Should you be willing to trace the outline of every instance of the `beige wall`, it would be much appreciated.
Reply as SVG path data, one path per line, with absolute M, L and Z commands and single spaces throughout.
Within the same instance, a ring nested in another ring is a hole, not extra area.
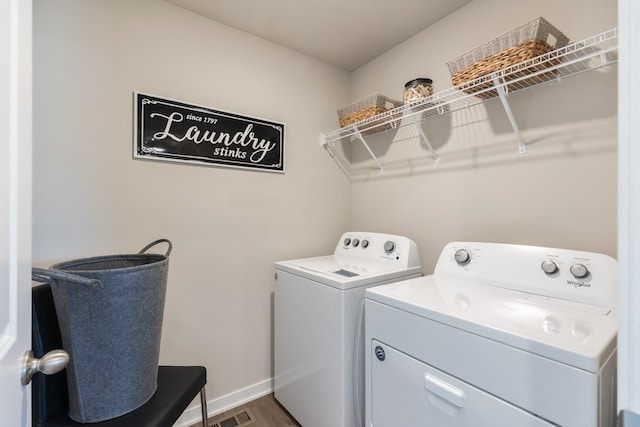
M 516 139 L 498 99 L 425 122 L 422 127 L 442 158 L 435 168 L 427 150 L 420 147 L 415 129 L 409 126 L 371 137 L 369 141 L 387 168 L 382 178 L 375 172 L 358 177 L 352 185 L 351 224 L 360 228 L 408 235 L 417 241 L 425 274 L 431 272 L 444 245 L 455 240 L 504 242 L 580 249 L 616 255 L 617 121 L 616 66 L 565 79 L 561 83 L 509 95 L 509 102 L 528 146 L 526 154 L 519 154 Z M 401 100 L 404 83 L 416 77 L 432 77 L 436 92 L 451 87 L 446 62 L 537 16 L 543 16 L 575 42 L 616 26 L 616 0 L 547 0 L 532 2 L 497 0 L 474 0 L 469 4 L 353 73 L 351 77 L 351 98 L 355 100 L 376 92 Z
M 33 263 L 46 266 L 58 260 L 114 253 L 133 253 L 155 238 L 166 237 L 173 241 L 161 355 L 162 364 L 197 363 L 207 365 L 209 376 L 208 393 L 211 400 L 272 377 L 272 323 L 273 261 L 331 253 L 338 237 L 349 227 L 349 185 L 320 146 L 319 132 L 336 125 L 335 107 L 348 101 L 348 73 L 305 56 L 210 21 L 159 0 L 34 1 L 34 92 Z M 132 94 L 133 90 L 286 123 L 286 175 L 138 160 L 132 160 Z

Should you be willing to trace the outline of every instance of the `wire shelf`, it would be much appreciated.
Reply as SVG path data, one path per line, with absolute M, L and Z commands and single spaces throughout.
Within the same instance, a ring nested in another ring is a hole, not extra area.
M 545 84 L 615 63 L 618 59 L 617 52 L 618 30 L 615 28 L 514 65 L 489 75 L 481 77 L 461 85 L 438 92 L 422 100 L 396 108 L 354 124 L 322 134 L 321 139 L 322 144 L 337 161 L 348 176 L 348 161 L 341 144 L 347 138 L 354 141 L 360 141 L 368 148 L 362 134 L 371 134 L 391 127 L 416 126 L 421 122 L 440 115 L 449 113 L 475 105 L 499 96 L 509 115 L 510 111 L 506 99 L 507 94 Z M 524 143 L 521 139 L 516 124 L 512 123 L 520 141 L 520 152 L 524 152 Z M 438 164 L 438 157 L 433 150 L 434 164 Z M 381 172 L 383 167 L 372 154 Z M 399 122 L 398 116 L 410 119 Z

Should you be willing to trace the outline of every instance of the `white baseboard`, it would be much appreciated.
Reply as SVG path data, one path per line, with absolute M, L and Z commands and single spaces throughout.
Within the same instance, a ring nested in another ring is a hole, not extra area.
M 226 395 L 207 401 L 207 407 L 208 417 L 210 418 L 225 411 L 229 410 L 273 392 L 273 379 L 270 378 Z M 195 406 L 191 407 L 184 412 L 174 425 L 174 427 L 187 427 L 197 423 L 202 420 L 200 400 L 199 398 L 194 401 L 199 403 Z

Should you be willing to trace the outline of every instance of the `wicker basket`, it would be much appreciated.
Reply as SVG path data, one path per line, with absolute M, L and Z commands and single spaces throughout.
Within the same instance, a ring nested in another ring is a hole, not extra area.
M 569 39 L 561 32 L 540 16 L 523 25 L 447 63 L 451 76 L 451 80 L 454 86 L 459 86 L 476 79 L 538 56 L 567 45 Z M 548 62 L 526 70 L 517 75 L 511 76 L 512 79 L 536 71 L 549 67 L 553 62 Z M 466 93 L 474 93 L 493 85 L 490 81 L 488 83 L 463 89 Z M 484 98 L 495 96 L 495 91 L 489 91 L 479 95 Z M 555 74 L 551 72 L 542 76 L 544 78 L 552 78 Z M 519 86 L 527 86 L 527 80 L 519 82 Z
M 364 120 L 371 118 L 403 105 L 401 101 L 394 100 L 380 94 L 375 94 L 360 100 L 350 105 L 337 110 L 340 127 L 344 127 L 361 122 Z M 373 120 L 356 127 L 365 134 L 372 133 L 387 129 L 395 125 L 400 118 L 400 114 L 391 116 L 398 120 L 380 125 L 389 119 L 386 117 L 379 120 Z

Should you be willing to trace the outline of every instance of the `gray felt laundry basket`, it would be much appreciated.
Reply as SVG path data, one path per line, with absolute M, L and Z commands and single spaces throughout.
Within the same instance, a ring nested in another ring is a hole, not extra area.
M 51 283 L 52 291 L 64 349 L 70 354 L 70 362 L 67 369 L 69 393 L 69 417 L 80 423 L 92 423 L 114 418 L 132 411 L 147 402 L 156 391 L 158 362 L 167 279 L 168 259 L 172 247 L 171 242 L 165 239 L 160 239 L 148 245 L 137 254 L 103 256 L 73 260 L 56 264 L 47 269 L 31 269 L 34 281 Z M 145 253 L 151 247 L 163 241 L 169 245 L 165 255 Z

